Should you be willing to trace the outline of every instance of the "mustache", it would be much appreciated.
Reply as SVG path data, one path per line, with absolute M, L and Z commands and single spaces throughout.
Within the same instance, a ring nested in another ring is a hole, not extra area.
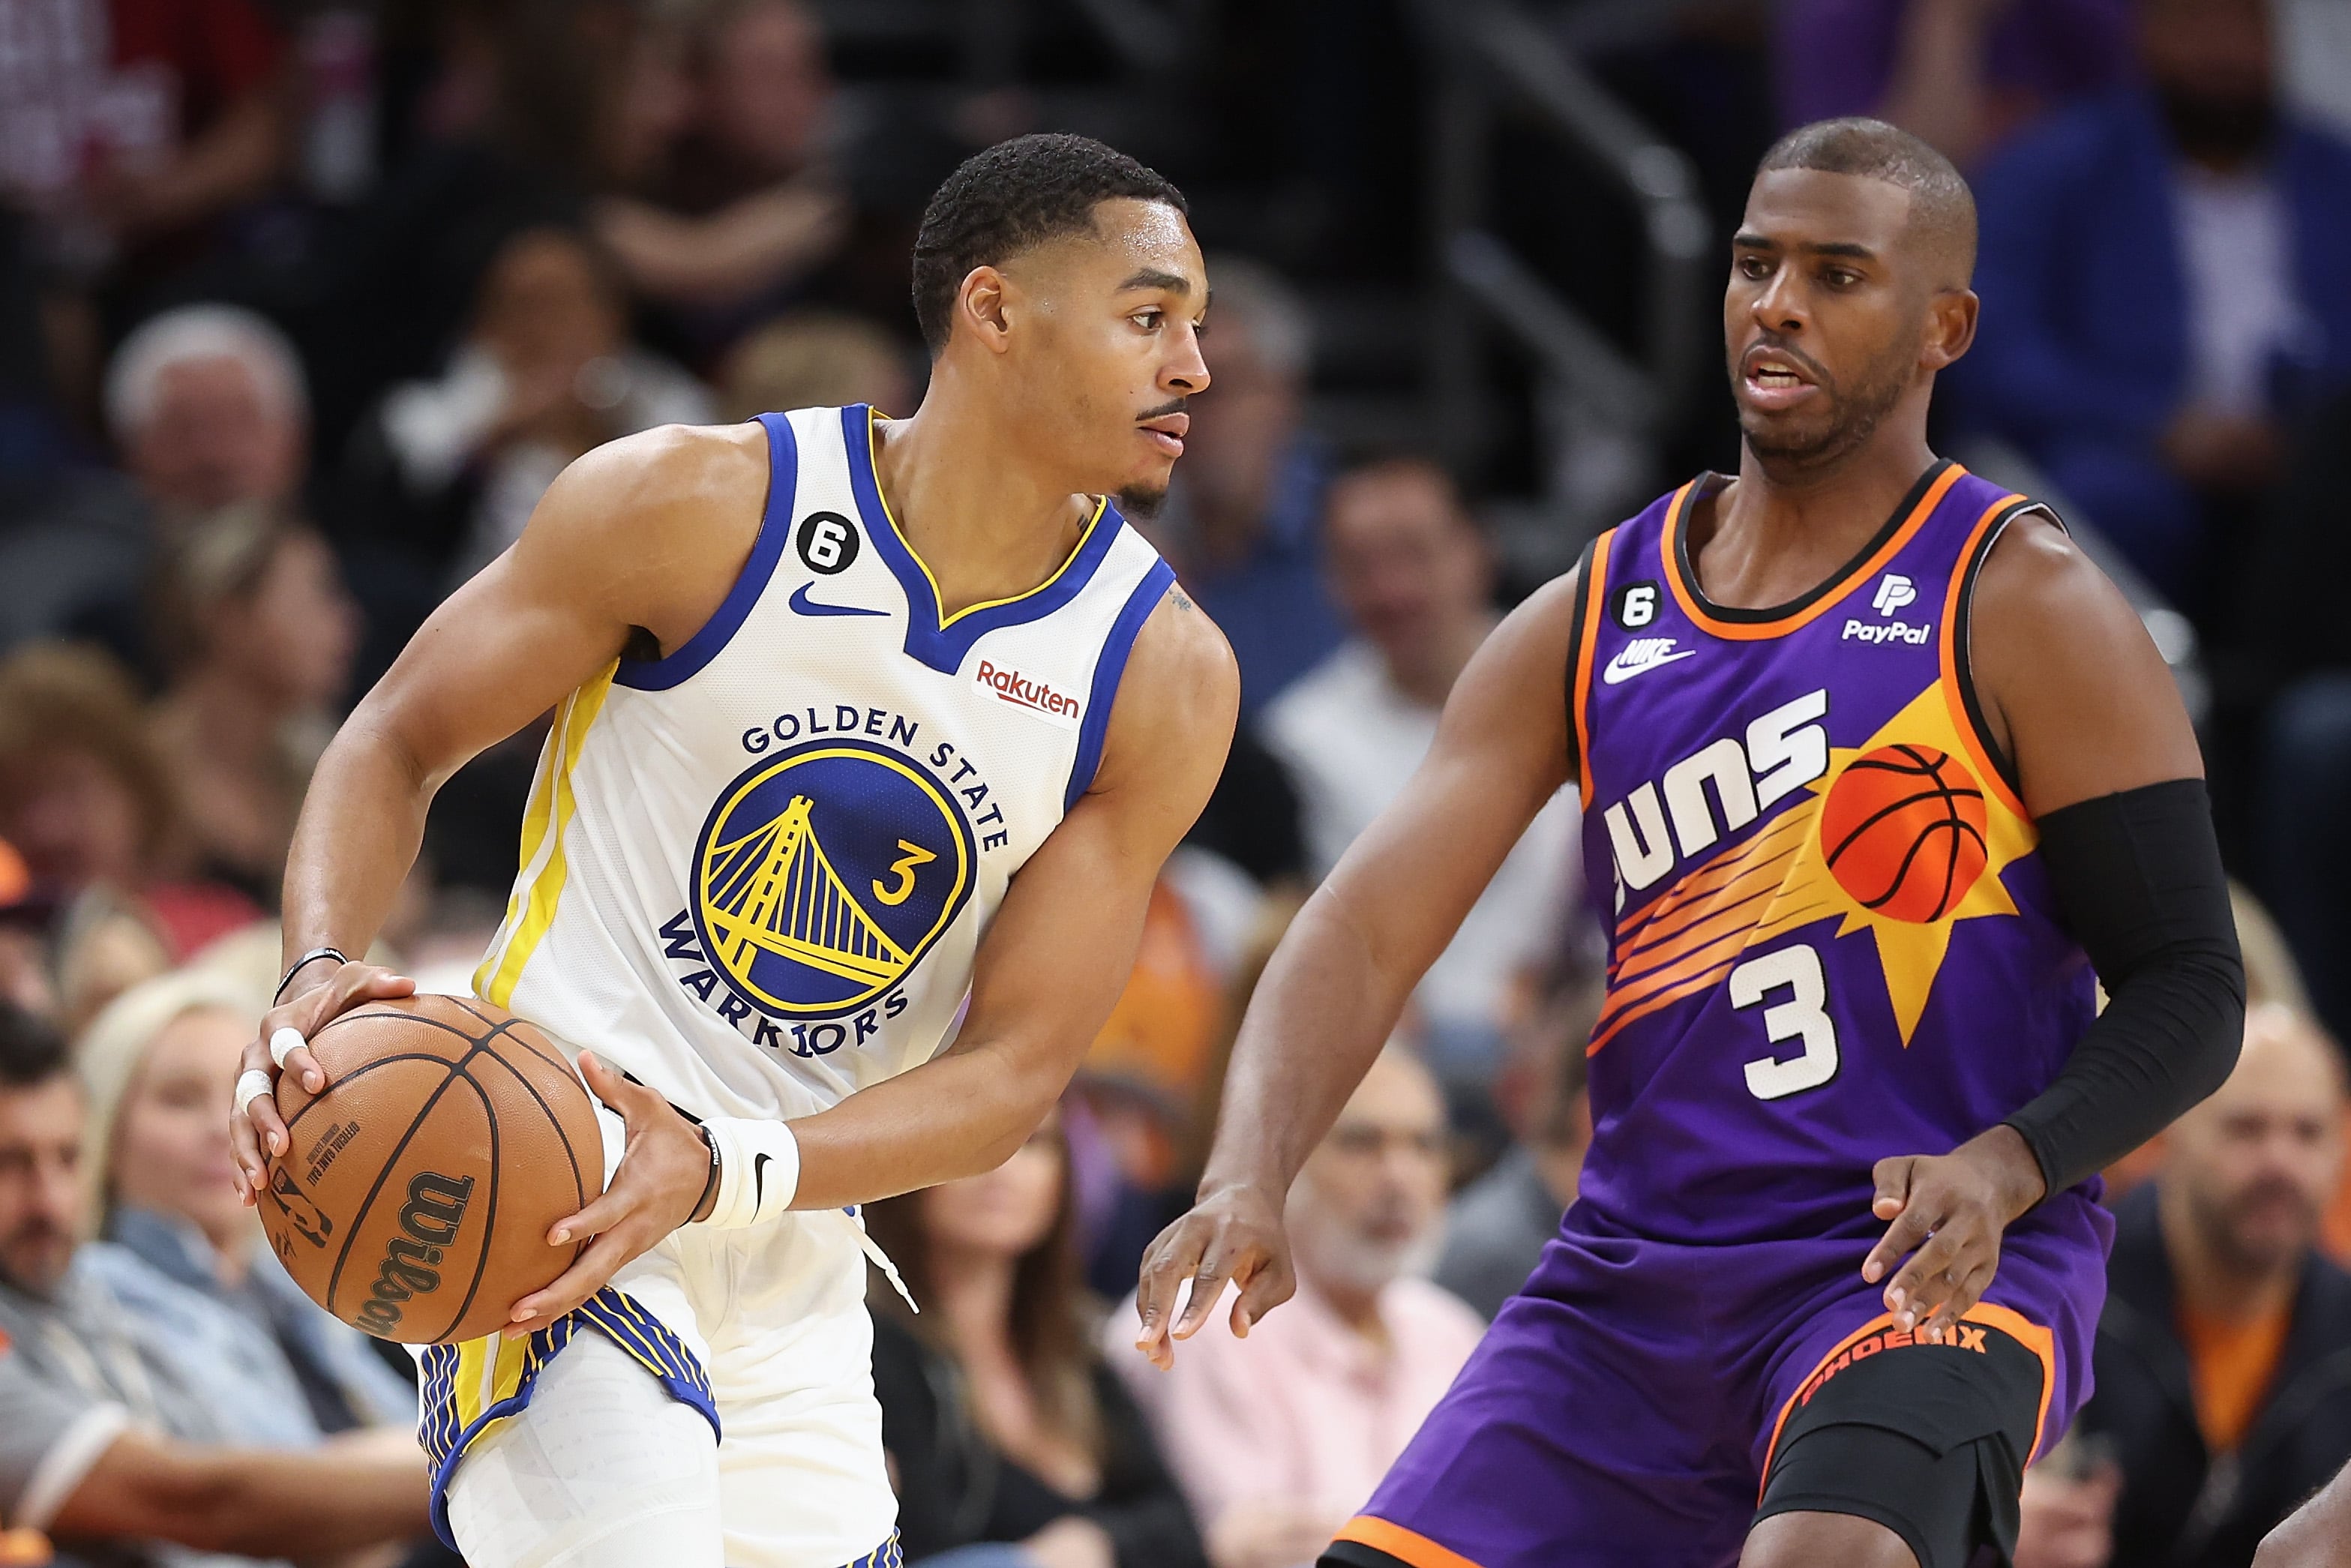
M 1179 396 L 1164 404 L 1144 411 L 1135 416 L 1137 422 L 1187 411 L 1188 396 Z

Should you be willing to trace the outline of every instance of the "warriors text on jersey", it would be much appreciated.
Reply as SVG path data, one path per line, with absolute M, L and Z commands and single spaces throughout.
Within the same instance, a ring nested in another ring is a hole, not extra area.
M 956 1026 L 979 938 L 1012 877 L 1092 782 L 1128 651 L 1173 574 L 1107 501 L 1101 502 L 1061 570 L 1032 592 L 944 616 L 930 573 L 901 536 L 874 480 L 872 413 L 863 406 L 765 415 L 773 470 L 763 525 L 739 579 L 708 625 L 663 659 L 618 662 L 566 700 L 547 739 L 524 826 L 521 869 L 505 921 L 475 979 L 479 994 L 601 1055 L 701 1116 L 804 1115 L 931 1057 Z

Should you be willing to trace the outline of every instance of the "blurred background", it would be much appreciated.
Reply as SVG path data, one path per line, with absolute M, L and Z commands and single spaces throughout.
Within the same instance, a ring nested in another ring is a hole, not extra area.
M 652 426 L 855 401 L 911 413 L 926 371 L 908 298 L 909 247 L 928 193 L 965 155 L 1026 131 L 1094 134 L 1181 184 L 1215 284 L 1214 378 L 1154 538 L 1240 655 L 1245 726 L 1213 804 L 1161 882 L 1134 978 L 1053 1126 L 997 1176 L 878 1207 L 874 1224 L 941 1310 L 883 1323 L 876 1358 L 911 1556 L 1027 1568 L 1303 1564 L 1358 1503 L 1527 1268 L 1574 1190 L 1601 946 L 1583 904 L 1572 797 L 1537 820 L 1292 1198 L 1306 1291 L 1244 1346 L 1213 1330 L 1163 1379 L 1123 1347 L 1135 1260 L 1189 1193 L 1240 1005 L 1290 912 L 1410 773 L 1453 680 L 1499 614 L 1656 492 L 1739 458 L 1718 319 L 1728 241 L 1758 155 L 1794 123 L 1865 112 L 1917 131 L 1969 173 L 1982 210 L 1981 339 L 1937 398 L 1938 449 L 2053 505 L 2138 605 L 2202 732 L 2266 1040 L 2210 1112 L 2115 1173 L 2125 1226 L 2092 1414 L 2028 1487 L 2024 1566 L 2247 1563 L 2262 1531 L 2351 1451 L 2351 1226 L 2337 1046 L 2351 1024 L 2351 512 L 2335 472 L 2351 438 L 2351 0 L 0 0 L 0 1333 L 108 1351 L 24 1356 L 43 1377 L 191 1441 L 302 1446 L 406 1416 L 406 1371 L 290 1298 L 226 1189 L 225 1124 L 237 1049 L 277 977 L 277 880 L 309 766 L 340 718 L 444 595 L 512 541 L 554 475 L 596 444 Z M 493 748 L 448 784 L 382 950 L 432 988 L 461 990 L 502 909 L 539 732 Z M 57 1077 L 74 1080 L 73 1184 L 17 1182 L 21 1143 L 55 1133 Z M 209 1390 L 188 1323 L 238 1336 L 252 1377 Z M 87 1562 L 195 1561 L 184 1546 L 118 1541 Z

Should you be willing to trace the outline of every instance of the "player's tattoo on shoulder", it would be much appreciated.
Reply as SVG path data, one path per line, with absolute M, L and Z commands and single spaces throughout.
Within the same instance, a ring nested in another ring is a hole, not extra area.
M 1167 598 L 1178 610 L 1188 611 L 1196 610 L 1196 605 L 1189 599 L 1179 586 L 1171 586 L 1167 591 Z

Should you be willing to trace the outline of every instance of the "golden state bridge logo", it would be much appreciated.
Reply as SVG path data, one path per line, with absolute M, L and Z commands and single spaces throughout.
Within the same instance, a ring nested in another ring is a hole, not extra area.
M 952 792 L 921 766 L 896 753 L 844 738 L 810 742 L 758 764 L 736 780 L 715 807 L 701 833 L 694 870 L 694 921 L 704 952 L 739 996 L 764 1012 L 805 1018 L 841 1013 L 870 1002 L 903 979 L 961 910 L 972 887 L 975 856 L 972 831 Z

